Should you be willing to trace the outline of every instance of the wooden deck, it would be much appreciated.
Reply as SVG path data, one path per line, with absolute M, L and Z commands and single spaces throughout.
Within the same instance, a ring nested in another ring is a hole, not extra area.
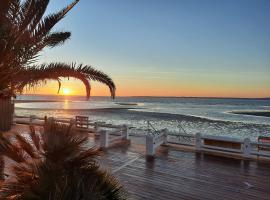
M 112 172 L 120 181 L 128 194 L 128 199 L 151 199 L 155 200 L 162 199 L 168 200 L 187 199 L 209 199 L 218 200 L 225 199 L 270 200 L 270 162 L 257 161 L 245 161 L 240 159 L 223 157 L 200 153 L 196 153 L 190 149 L 175 148 L 174 146 L 161 146 L 153 159 L 145 157 L 145 139 L 131 136 L 131 143 L 119 143 L 101 152 L 100 162 L 102 167 Z M 18 132 L 27 131 L 27 126 L 16 127 L 9 134 L 13 132 Z M 99 140 L 91 136 L 89 139 L 89 145 L 99 144 Z
M 168 200 L 185 199 L 211 199 L 215 200 L 219 199 L 261 199 L 270 199 L 270 163 L 264 162 L 245 161 L 240 159 L 227 158 L 204 154 L 197 153 L 190 151 L 181 151 L 177 150 L 173 147 L 161 147 L 154 159 L 145 158 L 145 145 L 137 139 L 132 138 L 131 145 L 125 144 L 117 145 L 103 152 L 101 158 L 102 166 L 114 173 L 119 179 L 128 193 L 129 199 L 164 199 Z

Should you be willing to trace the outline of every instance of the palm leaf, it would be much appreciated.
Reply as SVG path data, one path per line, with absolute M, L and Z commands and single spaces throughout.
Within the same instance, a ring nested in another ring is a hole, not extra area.
M 101 71 L 97 70 L 90 66 L 86 65 L 87 66 L 79 65 L 77 66 L 74 64 L 69 65 L 64 63 L 52 63 L 48 65 L 33 66 L 16 74 L 16 79 L 20 84 L 17 89 L 21 90 L 23 87 L 27 86 L 33 87 L 38 84 L 42 81 L 50 80 L 59 80 L 61 83 L 60 78 L 68 78 L 72 77 L 80 80 L 84 83 L 86 90 L 86 95 L 89 99 L 91 87 L 90 84 L 90 80 L 101 82 L 109 87 L 111 95 L 114 99 L 115 93 L 116 88 L 114 83 L 110 77 Z
M 69 12 L 79 1 L 80 0 L 75 0 L 74 2 L 70 4 L 66 7 L 60 11 L 54 14 L 48 15 L 50 16 L 45 17 L 45 19 L 38 24 L 36 29 L 35 29 L 33 33 L 34 37 L 38 38 L 44 36 L 49 33 L 54 26 L 62 19 L 64 18 L 68 11 Z
M 51 33 L 50 35 L 46 36 L 46 37 L 43 42 L 44 47 L 45 46 L 54 47 L 60 44 L 63 44 L 66 40 L 70 38 L 71 34 L 70 32 L 58 32 L 56 33 Z

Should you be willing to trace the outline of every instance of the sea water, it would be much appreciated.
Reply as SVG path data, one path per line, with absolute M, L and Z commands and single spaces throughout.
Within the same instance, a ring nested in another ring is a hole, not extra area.
M 177 133 L 183 133 L 194 134 L 198 132 L 211 135 L 220 135 L 241 138 L 249 137 L 254 140 L 260 135 L 265 135 L 270 136 L 270 117 L 255 116 L 239 114 L 234 114 L 233 111 L 270 111 L 270 99 L 239 99 L 217 98 L 183 98 L 161 97 L 118 97 L 113 100 L 107 97 L 92 97 L 88 102 L 85 97 L 77 96 L 56 96 L 34 95 L 23 95 L 16 98 L 19 100 L 32 100 L 37 102 L 20 103 L 16 103 L 16 107 L 15 111 L 16 115 L 36 115 L 40 117 L 48 116 L 61 117 L 73 117 L 77 115 L 89 116 L 89 119 L 95 121 L 102 121 L 113 124 L 127 124 L 128 126 L 143 130 L 148 128 L 146 123 L 149 121 L 155 129 L 160 129 L 167 128 L 171 131 Z

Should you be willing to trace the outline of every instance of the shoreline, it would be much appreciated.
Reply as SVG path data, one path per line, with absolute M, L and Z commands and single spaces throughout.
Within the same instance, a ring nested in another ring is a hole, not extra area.
M 64 100 L 14 100 L 15 105 L 17 103 L 39 103 L 54 102 L 64 102 Z

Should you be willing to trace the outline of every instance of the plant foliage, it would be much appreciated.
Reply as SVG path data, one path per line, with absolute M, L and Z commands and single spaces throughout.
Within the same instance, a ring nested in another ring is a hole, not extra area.
M 11 141 L 0 135 L 0 152 L 3 156 L 7 157 L 13 161 L 9 169 L 8 176 L 1 186 L 0 198 L 8 200 L 12 199 L 19 200 L 87 200 L 125 199 L 125 194 L 122 188 L 116 179 L 112 175 L 101 169 L 97 161 L 98 151 L 94 148 L 87 149 L 87 138 L 77 134 L 72 127 L 65 125 L 54 123 L 47 123 L 45 130 L 41 133 L 37 132 L 34 127 L 30 127 L 30 133 L 25 135 L 17 134 L 13 140 Z

